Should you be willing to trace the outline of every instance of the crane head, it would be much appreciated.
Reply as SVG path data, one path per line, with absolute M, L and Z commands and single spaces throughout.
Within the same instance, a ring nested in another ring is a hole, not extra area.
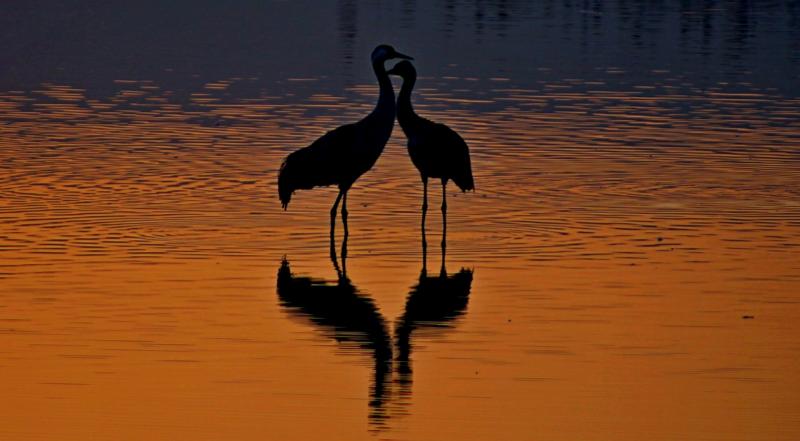
M 404 60 L 394 65 L 391 69 L 387 71 L 387 74 L 399 76 L 403 78 L 416 78 L 416 71 L 413 65 L 410 61 Z
M 373 63 L 381 63 L 387 60 L 398 58 L 408 60 L 412 60 L 413 58 L 404 54 L 397 52 L 392 46 L 383 44 L 376 47 L 373 51 L 371 57 Z

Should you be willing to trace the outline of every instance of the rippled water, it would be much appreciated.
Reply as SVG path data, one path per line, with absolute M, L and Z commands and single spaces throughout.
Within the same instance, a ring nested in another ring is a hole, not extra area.
M 403 44 L 402 31 L 428 29 L 436 47 L 466 34 L 482 52 L 495 46 L 499 60 L 543 25 L 552 41 L 581 43 L 572 30 L 588 16 L 587 34 L 611 38 L 605 30 L 636 31 L 635 13 L 615 7 L 556 7 L 552 13 L 512 2 L 508 20 L 492 13 L 506 2 L 491 2 L 479 33 L 467 4 L 458 3 L 447 20 L 426 24 L 445 2 L 400 9 L 339 2 L 334 53 L 360 73 L 338 80 L 319 61 L 300 75 L 285 72 L 228 76 L 202 68 L 193 83 L 140 71 L 108 81 L 71 79 L 69 69 L 29 86 L 7 74 L 0 98 L 0 380 L 5 397 L 0 433 L 4 439 L 647 439 L 790 440 L 800 435 L 799 291 L 800 287 L 800 100 L 796 92 L 797 57 L 787 52 L 797 40 L 775 37 L 765 23 L 786 35 L 798 35 L 795 4 L 746 9 L 748 28 L 743 31 L 732 4 L 682 10 L 662 6 L 641 14 L 640 41 L 623 39 L 638 62 L 610 56 L 584 59 L 568 51 L 567 63 L 471 64 L 472 50 L 451 46 L 448 57 L 465 59 L 464 65 L 442 66 L 430 49 L 421 49 L 415 104 L 418 113 L 456 129 L 470 144 L 477 193 L 448 193 L 447 278 L 439 277 L 440 256 L 435 245 L 428 250 L 428 272 L 422 275 L 419 222 L 422 189 L 398 127 L 375 168 L 361 178 L 350 193 L 347 278 L 340 279 L 328 255 L 328 212 L 337 192 L 333 189 L 298 192 L 285 213 L 277 200 L 276 175 L 281 158 L 332 128 L 370 112 L 378 94 L 365 62 L 376 16 L 396 23 L 397 49 L 423 47 L 420 35 Z M 686 45 L 651 55 L 652 47 L 679 17 L 687 17 Z M 720 76 L 683 69 L 687 62 L 704 57 L 704 43 L 711 59 L 723 53 Z M 784 62 L 786 80 L 777 80 L 756 61 L 758 57 Z M 428 243 L 438 244 L 441 218 L 436 208 L 428 213 Z M 788 41 L 773 52 L 757 52 L 773 41 Z M 441 189 L 432 185 L 431 206 L 438 207 Z M 618 28 L 597 17 L 626 17 Z

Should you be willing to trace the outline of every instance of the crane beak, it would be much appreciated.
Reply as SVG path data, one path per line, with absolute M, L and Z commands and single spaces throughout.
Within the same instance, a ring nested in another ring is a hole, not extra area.
M 393 58 L 397 58 L 409 60 L 413 60 L 414 58 L 409 56 L 395 51 Z

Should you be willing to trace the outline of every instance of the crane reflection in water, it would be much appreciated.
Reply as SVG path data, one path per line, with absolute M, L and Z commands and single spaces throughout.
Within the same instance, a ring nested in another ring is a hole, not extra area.
M 446 331 L 454 326 L 455 321 L 466 313 L 473 275 L 472 270 L 463 268 L 453 275 L 448 275 L 445 268 L 443 252 L 441 270 L 437 275 L 429 276 L 424 264 L 417 282 L 409 292 L 403 313 L 395 322 L 393 339 L 386 320 L 372 298 L 358 290 L 346 274 L 346 257 L 342 256 L 341 268 L 335 254 L 330 255 L 337 274 L 337 280 L 333 282 L 292 273 L 288 260 L 284 257 L 278 270 L 277 293 L 281 305 L 289 315 L 303 320 L 344 347 L 354 348 L 372 359 L 372 380 L 369 392 L 369 421 L 371 430 L 379 431 L 386 427 L 390 417 L 404 415 L 410 402 L 412 379 L 411 358 L 413 338 L 429 338 Z M 396 384 L 398 388 L 396 395 L 392 389 Z
M 370 422 L 379 427 L 385 419 L 385 406 L 388 380 L 391 372 L 393 354 L 390 334 L 386 322 L 371 298 L 359 292 L 343 271 L 338 270 L 338 264 L 334 261 L 339 276 L 337 281 L 332 283 L 316 278 L 295 275 L 291 271 L 289 262 L 284 258 L 278 271 L 277 292 L 281 304 L 290 315 L 308 320 L 310 324 L 317 328 L 326 336 L 345 346 L 355 347 L 358 351 L 368 354 L 373 360 L 373 381 L 370 387 Z

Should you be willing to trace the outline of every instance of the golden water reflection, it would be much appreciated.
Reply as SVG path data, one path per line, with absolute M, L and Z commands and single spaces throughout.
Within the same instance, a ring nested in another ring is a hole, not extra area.
M 347 276 L 342 279 L 328 260 L 328 213 L 335 189 L 298 193 L 289 211 L 281 212 L 274 184 L 281 158 L 325 131 L 366 113 L 374 102 L 374 85 L 355 85 L 342 96 L 320 93 L 301 103 L 270 94 L 236 101 L 223 94 L 243 78 L 220 79 L 192 95 L 190 104 L 176 103 L 156 82 L 126 80 L 116 95 L 99 99 L 67 85 L 45 84 L 33 92 L 9 92 L 0 96 L 0 380 L 4 390 L 2 437 L 12 439 L 176 439 L 476 439 L 665 439 L 794 439 L 800 432 L 798 382 L 800 197 L 798 101 L 762 89 L 732 94 L 724 89 L 692 90 L 662 73 L 650 87 L 608 92 L 574 78 L 530 91 L 507 81 L 420 78 L 418 110 L 457 129 L 471 145 L 477 192 L 449 198 L 447 265 L 467 269 L 441 276 L 433 269 L 420 276 L 419 218 L 422 188 L 397 131 L 375 168 L 359 180 L 351 194 Z M 438 243 L 439 212 L 431 210 L 428 221 L 429 243 Z

